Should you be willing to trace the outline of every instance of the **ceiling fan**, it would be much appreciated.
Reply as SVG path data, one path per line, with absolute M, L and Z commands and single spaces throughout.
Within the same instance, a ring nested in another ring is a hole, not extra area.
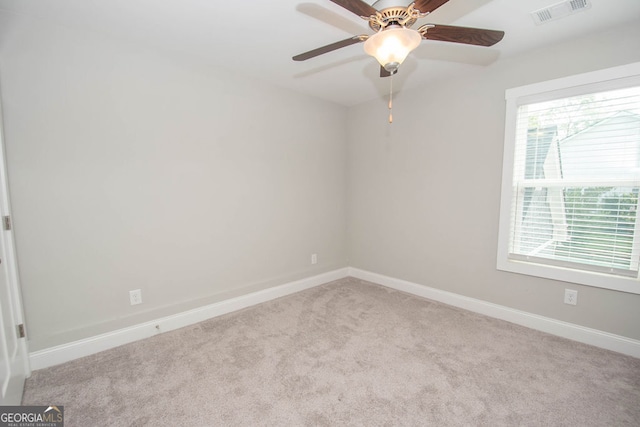
M 417 20 L 426 16 L 450 0 L 416 0 L 408 6 L 392 6 L 379 10 L 361 0 L 329 0 L 368 21 L 370 28 L 376 33 L 372 35 L 358 35 L 294 56 L 292 60 L 303 61 L 351 45 L 364 42 L 364 49 L 366 53 L 376 58 L 380 64 L 380 76 L 385 77 L 395 74 L 401 64 L 410 52 L 418 46 L 423 39 L 443 41 L 482 46 L 491 46 L 502 40 L 505 32 L 501 31 L 436 24 L 424 24 L 416 30 L 410 28 Z

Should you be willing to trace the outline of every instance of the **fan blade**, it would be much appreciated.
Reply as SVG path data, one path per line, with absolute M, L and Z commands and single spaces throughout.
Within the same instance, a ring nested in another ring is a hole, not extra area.
M 342 7 L 359 16 L 364 17 L 368 17 L 372 15 L 376 15 L 377 10 L 368 4 L 360 0 L 329 0 Z
M 380 70 L 380 76 L 381 78 L 388 77 L 397 73 L 397 68 L 395 71 L 391 72 L 388 71 L 383 67 L 381 65 Z
M 504 38 L 504 32 L 502 31 L 474 28 L 443 25 L 436 25 L 428 28 L 422 37 L 429 40 L 435 40 L 482 46 L 492 46 Z M 434 24 L 427 24 L 430 26 Z
M 292 58 L 295 61 L 302 61 L 324 54 L 347 46 L 358 43 L 362 42 L 369 37 L 365 35 L 361 35 L 359 36 L 354 36 L 350 38 L 340 41 L 297 55 Z
M 450 0 L 416 0 L 414 3 L 414 8 L 419 10 L 422 13 L 431 13 L 436 9 L 449 1 Z

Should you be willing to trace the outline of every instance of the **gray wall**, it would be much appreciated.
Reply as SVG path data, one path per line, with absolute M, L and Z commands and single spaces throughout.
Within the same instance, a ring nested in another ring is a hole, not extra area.
M 416 92 L 399 93 L 394 102 L 394 125 L 386 124 L 386 100 L 373 101 L 350 109 L 302 96 L 202 64 L 195 59 L 88 34 L 0 16 L 0 26 L 5 26 L 0 44 L 0 81 L 4 110 L 6 147 L 19 261 L 31 352 L 338 268 L 352 266 L 559 319 L 640 339 L 640 296 L 500 272 L 495 270 L 504 119 L 504 92 L 506 88 L 640 60 L 640 29 L 631 26 L 502 61 L 467 77 L 437 82 Z M 580 290 L 578 307 L 563 305 L 562 296 L 565 286 Z M 128 290 L 142 288 L 144 304 L 130 307 Z M 311 267 L 309 254 L 318 252 L 320 264 Z
M 218 70 L 194 59 L 57 27 L 0 15 L 0 26 L 5 25 L 0 50 L 0 80 L 4 110 L 6 146 L 18 256 L 31 352 L 38 350 L 346 266 L 345 213 L 346 109 Z M 128 290 L 141 288 L 144 304 L 130 307 Z M 310 253 L 318 253 L 319 264 L 311 266 Z
M 617 292 L 497 271 L 496 259 L 504 133 L 505 89 L 579 73 L 640 61 L 640 28 L 637 24 L 555 45 L 517 57 L 505 58 L 472 75 L 436 82 L 412 93 L 400 93 L 394 101 L 394 123 L 390 126 L 385 122 L 386 100 L 378 100 L 352 108 L 349 115 L 348 183 L 348 226 L 349 262 L 351 266 L 549 317 L 633 338 L 640 340 L 640 295 Z M 579 290 L 578 306 L 563 305 L 563 293 L 566 287 Z

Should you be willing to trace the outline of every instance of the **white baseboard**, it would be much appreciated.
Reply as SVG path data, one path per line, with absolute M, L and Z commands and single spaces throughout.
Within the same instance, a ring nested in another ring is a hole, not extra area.
M 554 335 L 628 355 L 640 358 L 640 341 L 625 337 L 522 311 L 445 291 L 390 277 L 350 267 L 347 275 L 429 299 L 527 327 Z
M 30 353 L 29 359 L 32 370 L 43 369 L 139 340 L 194 324 L 215 317 L 275 299 L 349 276 L 372 282 L 387 287 L 492 317 L 500 319 L 558 336 L 640 358 L 640 341 L 585 327 L 537 315 L 476 299 L 359 269 L 348 267 L 292 282 L 246 295 L 230 299 L 185 312 L 88 338 Z
M 200 322 L 215 317 L 275 299 L 339 279 L 347 277 L 348 268 L 343 268 L 249 294 L 226 300 L 188 311 L 88 338 L 30 353 L 29 358 L 32 371 L 53 366 L 129 343 Z

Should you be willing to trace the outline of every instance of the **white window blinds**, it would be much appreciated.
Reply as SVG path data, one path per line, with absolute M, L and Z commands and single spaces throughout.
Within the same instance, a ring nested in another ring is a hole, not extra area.
M 510 230 L 509 237 L 509 258 L 584 270 L 637 277 L 640 253 L 640 231 L 637 215 L 640 186 L 640 85 L 622 89 L 596 92 L 538 102 L 520 103 L 517 113 L 513 171 Z

